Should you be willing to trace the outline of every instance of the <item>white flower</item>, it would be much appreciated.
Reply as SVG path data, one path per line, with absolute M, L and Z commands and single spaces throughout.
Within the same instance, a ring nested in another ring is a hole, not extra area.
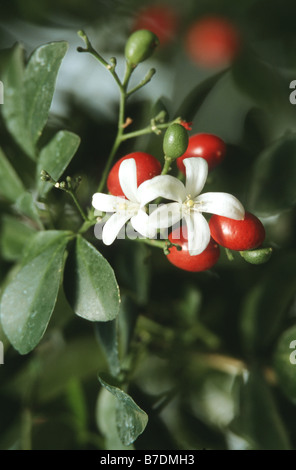
M 92 200 L 92 204 L 94 208 L 100 211 L 113 213 L 103 227 L 102 236 L 102 240 L 104 244 L 109 245 L 113 243 L 121 229 L 129 219 L 136 231 L 145 237 L 152 238 L 156 235 L 156 229 L 151 226 L 148 214 L 146 213 L 145 204 L 154 198 L 154 190 L 149 196 L 149 191 L 143 191 L 139 192 L 141 185 L 137 188 L 137 173 L 135 160 L 131 158 L 123 161 L 119 168 L 119 180 L 121 188 L 127 199 L 123 197 L 119 197 L 102 193 L 94 193 Z
M 139 189 L 139 195 L 145 203 L 145 196 L 142 192 L 150 195 L 154 192 L 155 198 L 160 196 L 166 199 L 176 201 L 174 202 L 162 205 L 150 214 L 150 218 L 152 226 L 160 229 L 170 227 L 185 217 L 188 236 L 188 248 L 190 255 L 196 255 L 201 253 L 207 246 L 210 240 L 210 231 L 207 220 L 202 214 L 203 212 L 215 214 L 238 220 L 243 219 L 245 213 L 244 208 L 238 199 L 231 194 L 219 192 L 211 192 L 200 194 L 205 184 L 208 173 L 208 163 L 202 158 L 188 158 L 183 160 L 186 170 L 186 182 L 185 186 L 179 179 L 169 175 L 161 175 L 154 178 L 143 183 Z

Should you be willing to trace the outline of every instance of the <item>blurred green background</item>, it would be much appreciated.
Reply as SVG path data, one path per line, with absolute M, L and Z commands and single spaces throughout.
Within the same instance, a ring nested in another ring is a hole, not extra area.
M 290 82 L 296 78 L 296 3 L 289 0 L 200 0 L 168 1 L 178 14 L 179 28 L 171 42 L 164 46 L 135 73 L 135 81 L 152 65 L 158 71 L 151 82 L 129 102 L 128 113 L 134 121 L 130 129 L 147 125 L 152 108 L 160 98 L 173 118 L 179 115 L 192 122 L 190 134 L 205 132 L 218 134 L 227 143 L 227 155 L 224 163 L 209 176 L 208 189 L 232 193 L 240 199 L 248 210 L 260 217 L 266 228 L 266 246 L 273 246 L 273 255 L 268 263 L 258 266 L 248 264 L 236 252 L 231 262 L 223 250 L 218 264 L 209 272 L 192 274 L 180 271 L 169 263 L 160 250 L 123 240 L 105 248 L 90 232 L 89 237 L 114 268 L 123 295 L 119 322 L 122 355 L 126 352 L 124 365 L 129 368 L 129 393 L 149 417 L 148 426 L 132 446 L 136 449 L 178 449 L 283 450 L 296 449 L 296 366 L 293 362 L 291 344 L 296 338 L 296 233 L 295 229 L 296 177 L 296 106 L 290 102 Z M 0 338 L 5 347 L 4 364 L 0 366 L 0 449 L 124 449 L 115 430 L 113 398 L 99 383 L 97 374 L 108 371 L 108 362 L 94 325 L 75 316 L 61 291 L 48 329 L 42 341 L 33 352 L 22 357 L 11 347 L 0 326 Z M 107 72 L 87 54 L 79 54 L 76 49 L 82 45 L 76 31 L 85 29 L 97 50 L 106 58 L 118 57 L 118 71 L 123 70 L 123 50 L 137 11 L 142 6 L 159 2 L 116 0 L 2 1 L 0 5 L 0 80 L 9 48 L 16 42 L 22 43 L 28 56 L 38 46 L 54 40 L 68 40 L 69 48 L 60 70 L 45 139 L 60 128 L 76 132 L 81 138 L 81 145 L 66 174 L 83 176 L 79 197 L 84 206 L 88 207 L 116 133 L 118 102 L 118 89 Z M 205 15 L 224 16 L 235 24 L 244 40 L 241 54 L 227 70 L 206 69 L 193 63 L 187 55 L 184 40 L 189 24 Z M 13 208 L 0 198 L 0 277 L 3 286 L 10 270 L 21 257 L 24 240 L 31 237 L 30 227 L 24 223 L 20 240 Z M 134 150 L 147 151 L 162 159 L 162 140 L 157 136 L 147 136 L 122 145 L 118 157 Z M 59 216 L 60 229 L 77 224 L 75 211 L 70 207 Z M 1 117 L 1 145 L 13 152 L 13 144 Z

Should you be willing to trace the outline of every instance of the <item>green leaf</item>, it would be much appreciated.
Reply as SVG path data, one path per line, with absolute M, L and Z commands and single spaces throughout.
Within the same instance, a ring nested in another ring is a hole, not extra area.
M 51 175 L 54 180 L 59 180 L 59 179 L 75 154 L 80 143 L 80 138 L 74 133 L 67 131 L 59 131 L 45 147 L 41 150 L 37 168 L 37 173 L 36 175 L 38 191 L 40 196 L 44 197 L 53 186 L 52 184 L 41 180 L 40 175 L 41 170 L 45 170 Z
M 26 67 L 24 67 L 24 52 L 22 47 L 18 44 L 13 48 L 2 78 L 4 85 L 4 103 L 1 108 L 6 126 L 9 131 L 23 151 L 35 161 L 36 155 L 36 144 L 47 121 L 58 72 L 62 60 L 67 50 L 68 46 L 67 42 L 61 41 L 43 45 L 37 48 L 32 54 Z
M 1 148 L 0 149 L 0 196 L 4 198 L 10 202 L 15 202 L 20 195 L 25 191 L 25 189 L 22 182 L 9 161 L 6 157 Z
M 9 59 L 7 62 L 3 75 L 2 80 L 4 84 L 4 103 L 1 107 L 4 120 L 7 128 L 22 150 L 29 156 L 35 160 L 35 152 L 27 130 L 25 107 L 23 98 L 24 96 L 24 87 L 23 83 L 24 77 L 24 52 L 22 46 L 17 43 L 13 48 Z
M 285 395 L 296 405 L 296 324 L 284 332 L 279 339 L 276 348 L 273 361 L 278 383 Z
M 117 427 L 116 422 L 116 408 L 117 400 L 115 396 L 110 393 L 106 388 L 102 388 L 99 393 L 96 408 L 96 420 L 99 430 L 105 438 L 105 446 L 106 450 L 134 450 L 134 445 L 125 446 L 121 441 L 118 435 Z
M 11 343 L 21 354 L 25 354 L 34 349 L 41 339 L 46 329 L 56 302 L 61 280 L 66 246 L 71 236 L 71 232 L 55 231 L 38 232 L 32 239 L 24 254 L 22 265 L 19 270 L 6 287 L 2 296 L 0 306 L 1 321 L 4 331 Z
M 280 76 L 278 73 L 277 69 L 262 61 L 251 49 L 244 51 L 234 63 L 231 69 L 233 79 L 235 83 L 241 91 L 254 101 L 257 106 L 260 105 L 267 110 L 276 112 L 286 99 L 286 93 Z M 250 71 L 250 73 L 246 73 L 246 71 Z
M 246 352 L 250 354 L 257 354 L 262 353 L 272 346 L 281 327 L 291 301 L 296 292 L 296 274 L 295 270 L 296 256 L 295 252 L 284 255 L 281 254 L 280 258 L 269 261 L 268 268 L 260 278 L 260 282 L 256 284 L 254 288 L 249 291 L 242 305 L 241 320 L 241 335 Z
M 239 414 L 233 424 L 234 428 L 240 436 L 245 437 L 252 445 L 252 450 L 291 450 L 289 439 L 282 420 L 277 408 L 271 389 L 265 381 L 260 371 L 252 370 L 249 374 L 246 382 L 241 382 L 240 410 Z
M 24 248 L 31 238 L 36 232 L 33 228 L 29 226 L 22 221 L 12 216 L 8 215 L 4 215 L 1 221 L 1 230 L 0 237 L 1 254 L 4 259 L 8 261 L 16 261 L 20 259 L 22 255 Z
M 275 142 L 267 148 L 259 155 L 253 168 L 253 176 L 250 182 L 248 194 L 248 206 L 250 210 L 260 215 L 267 216 L 279 213 L 292 207 L 296 204 L 296 187 L 295 183 L 296 175 L 296 133 L 290 133 Z
M 184 119 L 188 121 L 192 121 L 200 107 L 203 103 L 209 94 L 220 79 L 226 73 L 226 69 L 206 79 L 197 85 L 185 98 L 183 102 L 177 112 L 175 116 L 180 116 Z
M 57 75 L 62 61 L 68 48 L 68 44 L 63 41 L 59 42 L 54 42 L 40 46 L 32 54 L 27 65 L 24 78 L 24 105 L 26 116 L 26 123 L 31 142 L 35 145 L 38 140 L 47 121 L 50 107 L 55 87 Z
M 96 330 L 96 334 L 98 341 L 102 348 L 104 352 L 109 366 L 110 372 L 113 376 L 117 376 L 120 371 L 120 364 L 118 350 L 118 338 L 117 323 L 117 319 L 106 322 L 97 322 L 95 326 Z
M 107 321 L 114 320 L 118 314 L 120 303 L 119 289 L 115 277 L 114 272 L 107 260 L 97 251 L 95 247 L 88 242 L 83 237 L 79 236 L 77 238 L 74 252 L 70 253 L 66 264 L 65 281 L 65 293 L 67 298 L 75 313 L 83 318 L 92 321 Z
M 116 386 L 109 384 L 99 377 L 99 380 L 102 386 L 112 394 L 116 399 L 116 424 L 119 437 L 124 446 L 128 446 L 133 443 L 144 430 L 148 422 L 148 416 L 134 401 L 128 394 Z
M 20 214 L 30 218 L 32 221 L 36 222 L 37 225 L 39 229 L 43 229 L 43 226 L 39 216 L 38 208 L 37 207 L 33 196 L 31 192 L 26 192 L 22 193 L 20 197 L 16 200 L 14 207 Z

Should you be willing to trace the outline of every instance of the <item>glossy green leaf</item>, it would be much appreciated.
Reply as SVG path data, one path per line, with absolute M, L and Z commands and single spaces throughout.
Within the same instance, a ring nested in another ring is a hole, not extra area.
M 45 196 L 49 190 L 53 187 L 51 183 L 45 182 L 41 180 L 40 175 L 41 170 L 45 170 L 51 175 L 54 180 L 59 180 L 59 179 L 75 154 L 80 143 L 80 138 L 74 133 L 67 131 L 59 131 L 45 147 L 41 150 L 38 162 L 36 176 L 39 193 L 41 197 Z
M 121 441 L 118 434 L 116 422 L 116 407 L 117 401 L 116 397 L 109 392 L 106 388 L 102 388 L 99 394 L 96 407 L 96 420 L 99 430 L 103 435 L 105 439 L 105 446 L 106 450 L 134 450 L 133 445 L 125 446 Z
M 2 77 L 1 78 L 4 84 L 4 103 L 1 107 L 2 114 L 7 128 L 15 140 L 24 152 L 34 160 L 35 156 L 34 148 L 27 130 L 26 116 L 24 98 L 24 83 L 23 85 L 25 71 L 24 66 L 24 52 L 22 46 L 17 43 L 13 48 Z
M 18 43 L 12 50 L 10 58 L 7 62 L 2 80 L 4 84 L 4 103 L 2 111 L 7 128 L 18 144 L 27 155 L 34 159 L 36 158 L 36 144 L 47 121 L 56 82 L 58 72 L 63 58 L 67 50 L 68 46 L 66 42 L 62 41 L 43 45 L 37 48 L 32 54 L 26 67 L 24 67 L 24 54 L 23 49 Z
M 0 147 L 0 197 L 2 197 L 10 202 L 15 202 L 20 195 L 25 191 L 25 189 L 21 180 L 11 164 L 3 152 Z
M 35 145 L 40 136 L 43 129 L 47 121 L 53 95 L 58 72 L 62 61 L 68 48 L 68 44 L 64 41 L 59 42 L 54 42 L 40 46 L 33 53 L 30 58 L 26 68 L 24 80 L 24 104 L 27 127 L 31 142 Z
M 290 450 L 291 446 L 288 435 L 286 431 L 281 417 L 277 408 L 275 400 L 271 389 L 264 379 L 259 370 L 252 370 L 249 374 L 246 381 L 242 381 L 241 385 L 240 402 L 240 411 L 237 418 L 233 424 L 237 433 L 245 438 L 250 442 L 252 450 Z
M 66 246 L 71 236 L 70 232 L 56 231 L 48 231 L 46 232 L 38 232 L 32 239 L 24 254 L 22 265 L 16 274 L 6 287 L 1 299 L 0 310 L 0 317 L 4 331 L 11 343 L 21 354 L 25 354 L 34 349 L 41 339 L 46 329 L 55 305 L 61 280 Z
M 280 386 L 284 394 L 296 405 L 296 326 L 294 325 L 284 332 L 280 337 L 277 344 L 274 356 L 274 366 L 277 378 L 278 385 Z
M 270 215 L 277 214 L 292 207 L 296 204 L 296 187 L 295 183 L 296 175 L 296 161 L 295 157 L 296 151 L 296 133 L 289 133 L 275 142 L 267 148 L 259 155 L 253 168 L 253 174 L 250 183 L 248 193 L 248 206 L 250 210 L 260 215 Z
M 114 385 L 109 384 L 99 377 L 99 380 L 102 386 L 112 394 L 116 399 L 116 422 L 118 434 L 122 443 L 126 446 L 128 446 L 133 443 L 144 430 L 148 422 L 148 416 L 134 401 L 129 395 L 118 387 Z
M 2 257 L 6 260 L 11 261 L 16 261 L 20 259 L 22 255 L 24 249 L 26 245 L 30 240 L 32 236 L 36 233 L 36 230 L 15 217 L 8 215 L 4 215 L 1 221 L 0 240 L 0 249 Z
M 74 252 L 70 253 L 66 264 L 65 281 L 65 293 L 71 306 L 76 314 L 90 321 L 107 321 L 114 320 L 118 314 L 120 303 L 119 289 L 115 277 L 113 269 L 108 262 L 93 245 L 88 242 L 82 237 L 78 236 L 76 242 Z
M 253 354 L 261 353 L 271 347 L 279 332 L 291 301 L 296 292 L 296 274 L 295 270 L 296 258 L 295 253 L 291 253 L 276 259 L 269 261 L 268 268 L 261 277 L 259 283 L 249 291 L 244 300 L 242 306 L 242 313 L 240 325 L 241 329 L 241 335 L 246 352 Z
M 185 98 L 183 102 L 177 111 L 176 116 L 181 116 L 184 120 L 192 121 L 196 114 L 199 109 L 209 94 L 218 82 L 224 75 L 227 71 L 222 71 L 206 79 L 197 85 Z
M 37 206 L 32 193 L 27 191 L 23 193 L 22 193 L 20 197 L 16 200 L 14 207 L 20 214 L 30 218 L 32 221 L 36 222 L 37 227 L 41 229 L 43 228 L 40 218 Z
M 113 376 L 117 376 L 120 371 L 120 364 L 118 350 L 118 338 L 117 323 L 117 319 L 106 322 L 97 322 L 95 326 L 96 332 L 96 336 L 100 345 L 104 352 L 107 361 L 109 366 L 110 372 Z

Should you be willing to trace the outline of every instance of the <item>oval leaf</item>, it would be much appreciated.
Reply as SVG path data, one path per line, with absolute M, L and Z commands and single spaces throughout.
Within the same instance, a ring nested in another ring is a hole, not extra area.
M 59 131 L 45 147 L 41 151 L 39 161 L 38 161 L 36 178 L 40 196 L 45 196 L 49 190 L 54 186 L 50 183 L 41 181 L 40 174 L 41 170 L 45 170 L 51 175 L 54 180 L 58 180 L 72 159 L 80 143 L 80 137 L 73 133 L 68 131 Z
M 4 85 L 4 103 L 1 107 L 1 109 L 6 126 L 10 133 L 23 151 L 32 158 L 35 159 L 35 154 L 34 149 L 27 131 L 27 125 L 25 115 L 25 110 L 23 97 L 24 93 L 23 78 L 24 80 L 24 51 L 21 45 L 17 44 L 12 49 L 11 54 L 7 62 L 2 78 Z
M 57 75 L 62 61 L 68 48 L 67 42 L 63 41 L 46 44 L 41 46 L 36 49 L 31 56 L 25 71 L 24 82 L 24 105 L 26 116 L 27 129 L 32 143 L 35 145 L 47 121 L 50 107 L 55 87 Z
M 120 304 L 119 289 L 115 277 L 113 269 L 104 257 L 97 251 L 95 247 L 88 242 L 83 237 L 78 236 L 76 242 L 75 250 L 69 256 L 66 264 L 65 283 L 65 293 L 71 306 L 76 314 L 90 321 L 109 321 L 115 319 L 118 314 Z
M 70 232 L 54 231 L 40 232 L 35 235 L 25 253 L 21 267 L 6 287 L 2 296 L 0 306 L 0 317 L 4 331 L 11 343 L 21 354 L 25 354 L 34 349 L 41 339 L 46 329 L 55 305 L 61 280 L 65 249 L 71 235 Z
M 116 407 L 116 421 L 118 434 L 121 441 L 126 447 L 133 443 L 144 430 L 148 422 L 148 416 L 134 401 L 128 394 L 116 386 L 109 384 L 99 377 L 99 380 L 102 386 L 117 398 Z

